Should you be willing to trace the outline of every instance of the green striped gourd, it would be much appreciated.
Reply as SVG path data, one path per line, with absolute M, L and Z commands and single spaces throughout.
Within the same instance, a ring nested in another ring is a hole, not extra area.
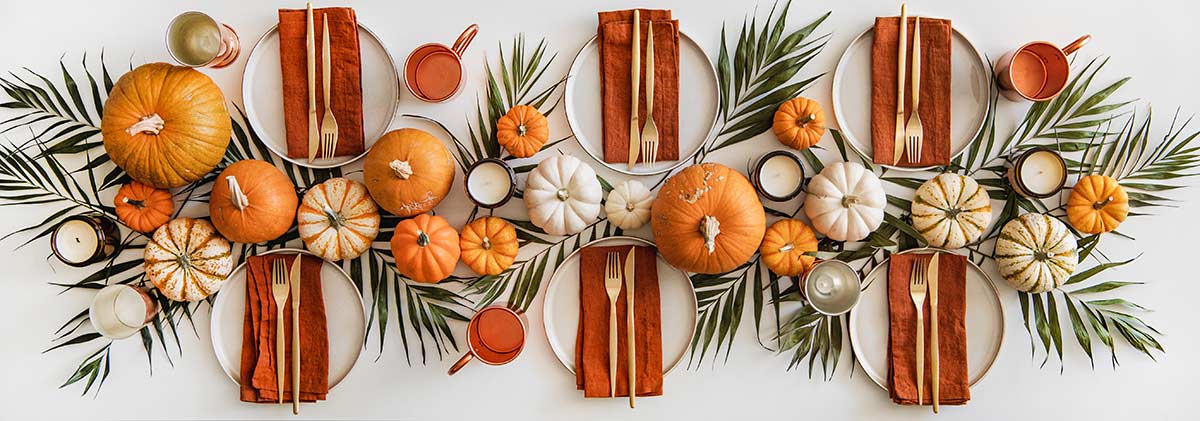
M 1059 287 L 1071 276 L 1077 264 L 1077 245 L 1074 237 L 1060 220 L 1043 214 L 1025 214 L 1005 224 L 996 245 L 995 254 L 1000 273 L 1008 283 L 1018 290 L 1033 293 L 1042 293 Z
M 943 173 L 924 183 L 917 189 L 911 208 L 914 228 L 918 230 L 927 241 L 930 246 L 947 249 L 956 249 L 979 240 L 990 221 L 992 213 L 989 196 L 974 179 L 959 174 Z

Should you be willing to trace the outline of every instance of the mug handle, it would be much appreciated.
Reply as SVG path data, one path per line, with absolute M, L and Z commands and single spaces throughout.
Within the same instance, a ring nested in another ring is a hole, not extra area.
M 473 359 L 473 354 L 469 352 L 462 357 L 454 364 L 453 364 L 446 374 L 450 375 L 454 375 L 462 368 Z
M 479 27 L 475 24 L 472 24 L 464 30 L 462 34 L 457 38 L 452 47 L 453 52 L 460 58 L 462 57 L 465 51 L 475 36 L 477 35 Z
M 1091 35 L 1084 35 L 1062 48 L 1062 52 L 1066 55 L 1070 55 L 1081 48 L 1091 40 Z

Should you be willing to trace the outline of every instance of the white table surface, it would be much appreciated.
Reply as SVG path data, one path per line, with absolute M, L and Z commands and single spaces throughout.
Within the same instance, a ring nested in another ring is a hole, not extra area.
M 928 410 L 896 406 L 859 370 L 852 375 L 844 359 L 834 380 L 809 379 L 804 369 L 786 373 L 787 359 L 757 347 L 749 306 L 729 361 L 668 376 L 665 397 L 641 399 L 636 411 L 628 410 L 625 400 L 583 400 L 569 375 L 554 359 L 539 329 L 533 329 L 526 352 L 516 362 L 502 367 L 471 366 L 451 379 L 444 372 L 457 356 L 410 366 L 404 360 L 394 318 L 382 357 L 373 338 L 354 372 L 322 404 L 306 405 L 301 418 L 440 419 L 609 419 L 613 418 L 668 419 L 865 419 L 933 419 Z M 974 389 L 968 407 L 945 407 L 943 419 L 1186 419 L 1200 411 L 1200 342 L 1195 325 L 1200 313 L 1190 239 L 1200 237 L 1200 225 L 1189 219 L 1200 205 L 1200 188 L 1178 192 L 1184 208 L 1156 210 L 1162 216 L 1133 218 L 1122 230 L 1139 238 L 1137 243 L 1108 238 L 1103 244 L 1115 259 L 1144 255 L 1132 265 L 1102 275 L 1111 279 L 1153 281 L 1148 285 L 1128 289 L 1126 297 L 1156 310 L 1144 317 L 1167 335 L 1161 338 L 1168 352 L 1156 363 L 1123 344 L 1118 349 L 1122 365 L 1114 371 L 1101 350 L 1094 371 L 1067 330 L 1064 334 L 1067 359 L 1062 375 L 1055 360 L 1039 370 L 1040 357 L 1031 360 L 1014 292 L 1001 285 L 1009 315 L 1007 340 L 993 373 Z M 0 282 L 0 307 L 4 336 L 0 343 L 0 419 L 198 419 L 292 419 L 284 407 L 239 403 L 236 388 L 222 373 L 210 349 L 207 307 L 197 317 L 198 338 L 184 327 L 182 357 L 171 347 L 173 368 L 156 347 L 152 377 L 138 339 L 114 343 L 111 375 L 98 397 L 80 397 L 80 385 L 57 389 L 83 357 L 97 348 L 94 344 L 43 354 L 56 328 L 88 302 L 91 291 L 60 293 L 47 283 L 81 272 L 48 261 L 45 240 L 13 252 L 22 239 L 4 242 L 0 265 L 7 273 Z M 1113 56 L 1101 76 L 1104 82 L 1133 75 L 1120 96 L 1156 105 L 1156 135 L 1160 135 L 1177 105 L 1187 112 L 1200 111 L 1194 70 L 1200 66 L 1198 4 L 1185 1 L 1127 2 L 1086 0 L 979 2 L 910 0 L 912 13 L 950 17 L 992 58 L 1028 40 L 1041 39 L 1063 44 L 1086 32 L 1096 38 L 1080 52 L 1085 59 L 1101 54 Z M 497 41 L 507 43 L 521 30 L 534 39 L 545 35 L 560 54 L 553 71 L 564 72 L 577 48 L 595 33 L 595 11 L 636 6 L 669 8 L 714 56 L 722 22 L 736 28 L 755 5 L 753 1 L 591 1 L 541 1 L 318 2 L 318 6 L 351 3 L 362 22 L 372 26 L 399 60 L 420 42 L 450 42 L 471 22 L 482 28 L 466 56 L 470 79 L 464 94 L 447 104 L 429 106 L 404 94 L 399 112 L 418 112 L 440 118 L 464 136 L 463 116 L 473 112 L 485 55 L 495 57 Z M 0 1 L 0 71 L 16 71 L 26 66 L 57 80 L 60 56 L 74 72 L 83 52 L 95 57 L 103 48 L 111 69 L 126 68 L 125 62 L 170 61 L 163 42 L 166 23 L 182 10 L 207 10 L 238 30 L 246 49 L 235 65 L 208 71 L 231 99 L 240 103 L 240 73 L 251 43 L 276 20 L 276 7 L 303 7 L 302 1 L 98 1 Z M 895 1 L 817 1 L 795 1 L 789 26 L 796 29 L 831 8 L 834 13 L 818 32 L 834 32 L 827 48 L 804 72 L 832 71 L 840 50 L 878 15 L 895 14 Z M 0 209 L 0 233 L 26 226 L 44 217 L 36 207 L 4 207 Z M 776 144 L 768 134 L 735 151 L 721 151 L 712 159 L 742 166 L 746 156 Z M 1014 123 L 1027 105 L 1001 101 L 1002 129 Z M 805 94 L 829 107 L 831 78 L 826 76 Z M 553 139 L 568 132 L 560 114 L 551 118 Z M 530 324 L 540 327 L 540 296 L 532 305 Z M 463 224 L 466 215 L 441 207 L 454 224 Z M 27 138 L 11 132 L 2 141 L 16 143 Z M 460 338 L 465 324 L 453 324 Z M 451 199 L 463 196 L 458 185 Z

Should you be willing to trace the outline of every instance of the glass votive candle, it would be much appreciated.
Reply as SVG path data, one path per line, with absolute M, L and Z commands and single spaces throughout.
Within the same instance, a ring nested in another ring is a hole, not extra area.
M 783 150 L 776 150 L 765 154 L 753 161 L 749 172 L 751 181 L 758 193 L 769 200 L 780 202 L 789 200 L 798 196 L 802 189 L 805 174 L 800 159 L 793 153 Z
M 1068 173 L 1065 161 L 1059 153 L 1047 147 L 1038 146 L 1030 149 L 1019 155 L 1007 173 L 1007 177 L 1014 190 L 1022 196 L 1039 199 L 1048 198 L 1058 193 L 1066 183 Z
M 119 239 L 119 231 L 116 223 L 108 218 L 97 214 L 74 215 L 65 219 L 56 226 L 50 237 L 51 249 L 54 255 L 65 264 L 76 267 L 82 267 L 102 261 L 114 253 Z
M 515 174 L 511 167 L 502 160 L 494 158 L 486 158 L 477 161 L 468 168 L 465 179 L 466 190 L 468 198 L 479 207 L 490 209 L 499 207 L 505 204 L 513 195 L 516 187 Z
M 185 66 L 221 68 L 235 61 L 240 51 L 240 44 L 237 34 L 229 25 L 217 22 L 214 18 L 204 13 L 196 11 L 189 11 L 176 16 L 168 26 L 166 41 L 168 51 L 174 60 Z
M 118 284 L 108 286 L 100 290 L 93 299 L 89 309 L 89 318 L 96 331 L 105 337 L 112 339 L 124 339 L 136 333 L 153 320 L 159 309 L 158 305 L 145 290 L 130 285 Z
M 834 316 L 844 314 L 851 310 L 858 302 L 861 294 L 861 279 L 856 271 L 846 263 L 838 260 L 826 260 L 817 262 L 804 276 L 799 278 L 799 290 L 817 312 L 827 315 Z

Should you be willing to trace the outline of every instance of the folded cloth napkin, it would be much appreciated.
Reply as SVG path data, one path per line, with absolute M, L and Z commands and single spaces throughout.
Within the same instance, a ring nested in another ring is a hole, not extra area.
M 966 260 L 964 256 L 943 252 L 939 259 L 939 292 L 940 404 L 951 405 L 963 405 L 970 399 L 965 321 L 966 303 L 965 280 Z M 888 388 L 893 402 L 905 405 L 916 405 L 918 398 L 916 379 L 916 312 L 909 290 L 910 272 L 915 259 L 929 259 L 932 255 L 911 253 L 907 254 L 893 254 L 890 260 L 888 276 L 888 300 L 890 319 L 888 359 L 889 363 Z M 924 404 L 932 405 L 932 354 L 930 322 L 932 315 L 927 298 L 924 308 L 926 362 L 925 367 Z
M 583 390 L 585 397 L 610 397 L 609 360 L 609 301 L 605 286 L 603 270 L 608 252 L 618 252 L 623 266 L 630 248 L 636 250 L 635 269 L 635 327 L 637 387 L 637 396 L 661 396 L 663 390 L 662 343 L 656 249 L 646 246 L 611 246 L 607 247 L 589 247 L 582 250 L 580 261 L 580 292 L 581 312 L 576 347 L 576 372 L 577 388 Z M 625 282 L 617 301 L 618 353 L 616 387 L 616 396 L 628 396 L 627 317 Z
M 331 52 L 331 107 L 338 126 L 338 143 L 334 156 L 357 156 L 364 151 L 361 68 L 358 29 L 355 12 L 352 8 L 335 7 L 314 9 L 316 74 L 315 78 L 318 126 L 324 115 L 324 102 L 322 74 L 322 44 L 323 17 L 328 15 Z M 309 105 L 308 96 L 306 10 L 279 9 L 280 58 L 282 73 L 282 88 L 288 156 L 292 158 L 308 158 Z
M 283 320 L 276 320 L 277 313 L 273 300 L 270 276 L 272 262 L 277 259 L 285 260 L 289 271 L 296 255 L 273 254 L 247 257 L 246 305 L 240 373 L 241 380 L 240 399 L 247 402 L 277 403 L 276 360 L 285 364 L 284 402 L 292 400 L 291 355 L 292 346 L 291 299 L 286 300 Z M 325 399 L 328 392 L 328 340 L 325 308 L 320 273 L 322 262 L 319 258 L 309 256 L 303 259 L 301 266 L 300 338 L 302 352 L 301 359 L 300 400 L 310 402 Z M 285 355 L 280 358 L 276 354 L 276 325 L 280 322 L 284 323 L 285 339 Z
M 947 19 L 926 18 L 922 17 L 920 21 L 921 45 L 920 116 L 923 127 L 924 145 L 921 159 L 916 164 L 908 163 L 906 157 L 902 157 L 899 166 L 920 167 L 934 165 L 946 165 L 950 164 L 951 94 L 951 21 Z M 895 139 L 895 119 L 897 84 L 899 21 L 898 17 L 877 17 L 872 55 L 872 113 L 871 128 L 873 147 L 873 159 L 875 163 L 891 165 L 894 161 Z M 905 123 L 911 111 L 912 91 L 911 87 L 912 43 L 916 22 L 915 17 L 908 17 L 908 79 L 905 85 Z
M 610 163 L 628 162 L 631 99 L 632 91 L 631 75 L 632 9 L 599 13 L 598 39 L 601 62 L 601 95 L 604 160 Z M 658 161 L 670 161 L 679 159 L 678 131 L 679 57 L 679 43 L 678 20 L 671 20 L 671 11 L 640 9 L 641 28 L 642 80 L 640 87 L 639 123 L 643 124 L 648 120 L 646 116 L 645 99 L 648 93 L 645 81 L 645 46 L 648 41 L 648 21 L 654 21 L 655 61 L 654 117 L 659 136 Z M 644 157 L 639 156 L 639 162 L 644 161 Z

